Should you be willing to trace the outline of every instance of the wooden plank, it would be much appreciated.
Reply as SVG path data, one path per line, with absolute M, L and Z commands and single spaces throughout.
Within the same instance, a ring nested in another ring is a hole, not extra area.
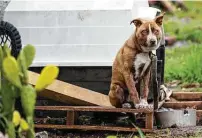
M 170 96 L 176 99 L 176 100 L 185 101 L 202 101 L 202 92 L 173 92 L 172 96 Z
M 198 123 L 202 121 L 202 110 L 196 110 L 197 121 Z
M 147 124 L 145 125 L 146 129 L 153 129 L 153 113 L 150 113 L 146 114 L 146 122 L 145 123 Z
M 188 107 L 191 108 L 202 109 L 202 101 L 183 101 L 179 102 L 165 102 L 163 105 L 163 107 L 167 108 L 180 109 L 184 108 L 184 109 Z
M 37 106 L 36 105 L 35 110 L 39 110 L 58 111 L 56 110 L 61 111 L 90 111 L 94 112 L 92 111 L 101 112 L 121 112 L 136 113 L 152 113 L 153 111 L 153 109 L 130 109 L 118 108 L 110 107 L 94 106 Z
M 202 117 L 202 110 L 197 110 L 196 113 L 198 117 Z
M 54 128 L 61 129 L 73 129 L 88 130 L 99 130 L 114 131 L 123 131 L 130 132 L 134 131 L 132 132 L 137 132 L 137 129 L 136 128 L 120 127 L 116 127 L 112 126 L 114 127 L 104 126 L 95 126 L 79 125 L 43 125 L 35 124 L 35 128 L 42 129 L 56 129 Z M 152 129 L 146 129 L 142 128 L 140 129 L 144 132 L 152 132 Z
M 88 89 L 94 91 L 100 91 L 98 92 L 106 95 L 108 95 L 110 87 L 110 82 L 99 82 L 93 81 L 95 82 L 90 82 L 84 81 L 86 82 L 67 82 L 77 86 Z
M 108 96 L 100 93 L 83 88 L 67 83 L 57 80 L 55 80 L 52 84 L 47 87 L 47 89 L 42 92 L 39 92 L 38 95 L 43 97 L 47 97 L 47 98 L 66 103 L 71 103 L 79 105 L 92 105 L 107 106 L 111 106 Z M 29 71 L 29 83 L 33 85 L 35 85 L 37 80 L 39 76 L 39 74 Z
M 72 111 L 67 111 L 67 116 L 66 125 L 74 125 L 75 118 L 75 114 L 74 113 L 76 112 Z

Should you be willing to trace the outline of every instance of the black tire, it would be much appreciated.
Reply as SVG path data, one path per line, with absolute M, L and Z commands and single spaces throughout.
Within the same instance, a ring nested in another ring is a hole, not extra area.
M 6 39 L 6 42 L 5 42 L 2 37 L 6 37 L 8 38 L 9 36 L 10 40 L 10 43 L 9 48 L 10 46 L 12 57 L 13 55 L 16 59 L 22 47 L 21 41 L 21 37 L 20 34 L 15 26 L 14 27 L 11 23 L 3 21 L 0 21 L 0 45 L 3 46 L 7 41 Z

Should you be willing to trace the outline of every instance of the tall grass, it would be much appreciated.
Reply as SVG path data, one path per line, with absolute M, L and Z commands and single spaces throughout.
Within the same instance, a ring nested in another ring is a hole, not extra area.
M 175 11 L 175 13 L 174 15 L 170 15 L 166 14 L 166 17 L 164 23 L 165 33 L 169 35 L 176 36 L 177 40 L 183 40 L 187 41 L 188 40 L 194 42 L 201 43 L 202 41 L 202 20 L 201 16 L 202 12 L 202 1 L 185 1 L 185 5 L 189 8 L 188 12 L 187 12 L 180 10 Z
M 201 25 L 202 20 L 199 20 L 191 21 L 188 23 L 184 23 L 178 20 L 172 21 L 174 20 L 169 20 L 165 22 L 164 25 L 165 30 L 166 34 L 173 36 L 176 36 L 177 40 L 183 40 L 190 41 L 198 43 L 201 43 L 202 41 L 202 23 Z
M 171 49 L 166 49 L 166 53 L 165 70 L 165 80 L 167 81 L 176 80 L 180 80 L 183 82 L 190 82 L 188 83 L 197 82 L 202 82 L 202 45 L 198 44 L 193 44 L 187 47 L 178 47 Z

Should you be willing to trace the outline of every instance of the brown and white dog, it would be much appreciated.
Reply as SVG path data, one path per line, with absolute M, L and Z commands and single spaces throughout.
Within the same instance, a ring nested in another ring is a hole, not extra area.
M 109 97 L 111 104 L 116 107 L 122 107 L 122 105 L 126 99 L 125 89 L 128 89 L 128 95 L 129 99 L 127 99 L 128 102 L 132 102 L 135 106 L 135 108 L 144 108 L 148 107 L 147 99 L 149 91 L 149 86 L 150 68 L 151 62 L 150 55 L 152 50 L 156 50 L 159 47 L 162 35 L 161 28 L 163 20 L 164 14 L 163 12 L 162 14 L 158 16 L 152 20 L 148 20 L 139 18 L 131 21 L 136 27 L 135 32 L 131 36 L 124 44 L 117 54 L 114 62 L 112 68 L 112 75 L 110 88 Z M 143 79 L 144 84 L 142 96 L 140 99 L 135 84 L 141 79 Z

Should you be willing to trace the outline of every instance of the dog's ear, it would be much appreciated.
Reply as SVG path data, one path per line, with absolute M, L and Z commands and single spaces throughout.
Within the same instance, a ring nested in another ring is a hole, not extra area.
M 141 19 L 135 19 L 131 21 L 130 24 L 130 26 L 133 22 L 135 26 L 138 27 L 143 23 Z
M 165 14 L 165 12 L 162 13 L 153 20 L 155 21 L 157 25 L 161 26 L 163 22 L 163 18 Z

